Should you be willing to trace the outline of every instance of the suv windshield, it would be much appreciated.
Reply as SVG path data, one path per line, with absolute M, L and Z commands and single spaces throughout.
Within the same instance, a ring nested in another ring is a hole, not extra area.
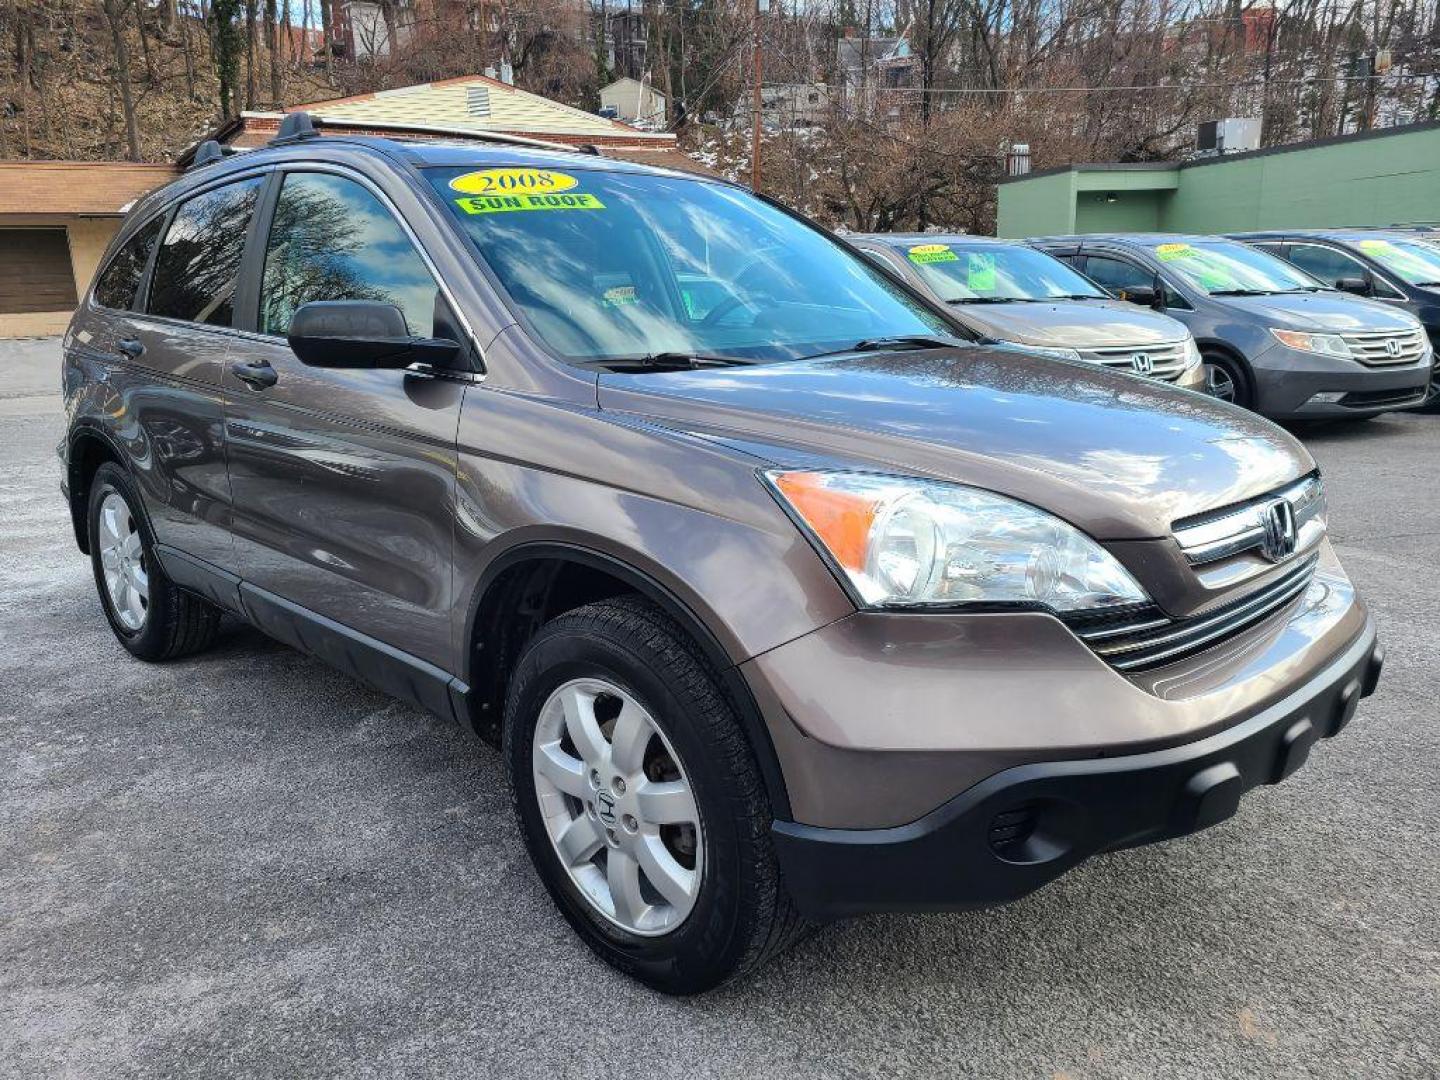
M 958 334 L 942 317 L 907 295 L 878 270 L 813 228 L 739 189 L 722 184 L 659 175 L 560 168 L 430 168 L 426 175 L 529 325 L 552 351 L 571 360 L 590 361 L 679 354 L 774 362 L 841 350 L 866 339 Z
M 1440 286 L 1440 250 L 1422 243 L 1398 238 L 1372 237 L 1358 240 L 1355 244 L 1356 248 L 1412 286 Z
M 993 244 L 972 244 L 919 241 L 898 249 L 907 258 L 934 292 L 948 303 L 1086 298 L 1104 298 L 1105 294 L 1071 267 L 1050 255 L 1028 247 Z
M 1319 291 L 1326 287 L 1299 269 L 1277 257 L 1239 242 L 1205 241 L 1163 243 L 1151 248 L 1158 259 L 1195 288 L 1213 295 L 1243 295 Z

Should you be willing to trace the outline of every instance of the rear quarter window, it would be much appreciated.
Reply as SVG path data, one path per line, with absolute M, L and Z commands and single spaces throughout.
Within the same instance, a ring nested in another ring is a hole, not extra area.
M 143 274 L 160 234 L 164 218 L 163 214 L 149 222 L 136 232 L 112 258 L 97 280 L 94 295 L 96 302 L 104 307 L 119 310 L 130 310 L 134 305 Z

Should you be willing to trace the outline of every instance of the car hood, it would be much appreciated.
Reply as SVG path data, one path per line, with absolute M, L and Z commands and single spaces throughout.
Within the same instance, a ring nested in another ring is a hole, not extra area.
M 1416 323 L 1413 317 L 1364 298 L 1332 293 L 1310 293 L 1247 297 L 1212 297 L 1263 319 L 1270 325 L 1285 329 L 1306 330 L 1327 330 L 1336 332 L 1402 330 L 1412 329 Z
M 1094 300 L 1090 301 L 1022 302 L 1000 305 L 951 305 L 957 316 L 983 328 L 992 338 L 1031 345 L 1078 349 L 1151 345 L 1182 340 L 1187 332 L 1185 327 L 1172 318 L 1120 301 Z
M 1084 364 L 977 347 L 946 350 L 859 355 L 749 367 L 648 374 L 602 374 L 597 389 L 600 406 L 723 443 L 779 466 L 864 469 L 947 479 L 998 491 L 1045 508 L 1105 541 L 1168 536 L 1173 520 L 1236 502 L 1279 486 L 1310 471 L 1315 463 L 1293 437 L 1259 417 L 1189 391 Z

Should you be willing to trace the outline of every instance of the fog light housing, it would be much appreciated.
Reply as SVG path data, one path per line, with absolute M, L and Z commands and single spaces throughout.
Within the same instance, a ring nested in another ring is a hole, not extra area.
M 1312 404 L 1338 404 L 1345 396 L 1345 392 L 1337 391 L 1333 392 L 1320 392 L 1313 395 L 1308 401 Z

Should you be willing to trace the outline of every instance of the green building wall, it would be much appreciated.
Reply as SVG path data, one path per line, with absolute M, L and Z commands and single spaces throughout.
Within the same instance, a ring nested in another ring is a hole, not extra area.
M 1428 123 L 1286 148 L 1197 161 L 1178 166 L 1078 166 L 1000 185 L 996 233 L 1005 238 L 1060 232 L 1157 231 L 1211 233 L 1260 228 L 1390 224 L 1408 221 L 1440 221 L 1440 123 Z

